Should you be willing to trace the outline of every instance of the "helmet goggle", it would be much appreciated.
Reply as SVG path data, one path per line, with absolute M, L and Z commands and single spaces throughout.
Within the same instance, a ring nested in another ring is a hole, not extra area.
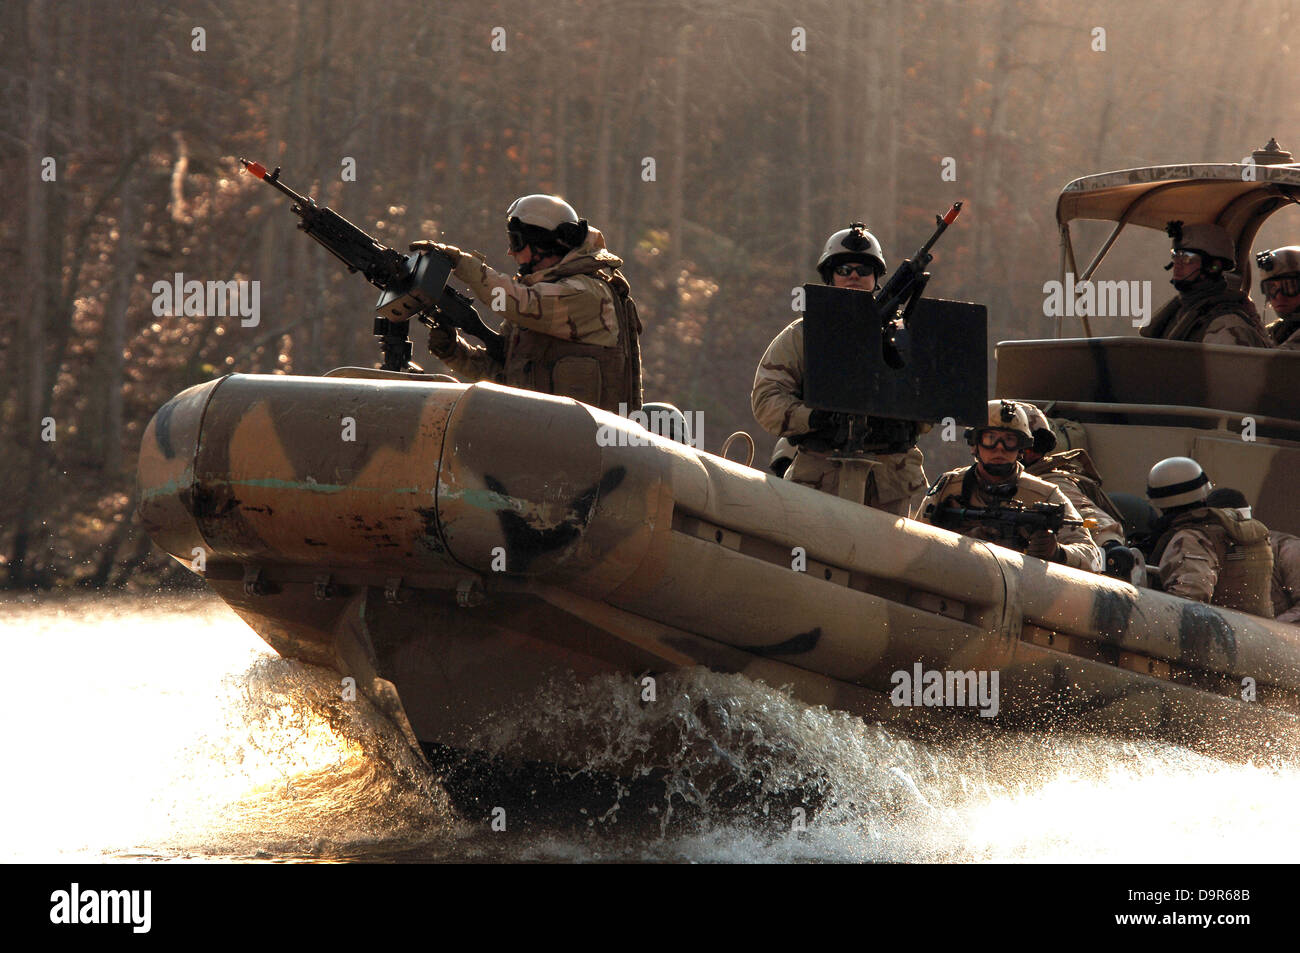
M 1173 261 L 1189 265 L 1196 265 L 1200 264 L 1202 256 L 1199 252 L 1187 249 L 1172 249 L 1171 256 Z
M 513 253 L 517 253 L 523 250 L 528 243 L 525 238 L 523 231 L 523 223 L 517 216 L 509 220 L 507 228 L 507 232 L 510 251 Z
M 1027 439 L 1024 435 L 1017 431 L 1003 430 L 989 430 L 981 430 L 978 434 L 978 442 L 981 447 L 991 450 L 1000 447 L 1005 450 L 1012 451 L 1026 448 L 1033 442 Z
M 846 277 L 852 274 L 859 275 L 863 277 L 876 275 L 876 269 L 874 265 L 864 262 L 844 262 L 837 265 L 833 268 L 834 273 L 839 276 Z
M 1289 296 L 1300 295 L 1300 276 L 1296 275 L 1266 278 L 1261 281 L 1261 291 L 1265 298 L 1272 298 L 1280 295 Z

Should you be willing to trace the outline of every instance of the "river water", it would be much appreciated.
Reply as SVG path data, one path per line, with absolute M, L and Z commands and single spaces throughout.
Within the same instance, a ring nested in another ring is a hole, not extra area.
M 579 725 L 595 742 L 594 769 L 672 749 L 649 796 L 610 796 L 607 803 L 522 826 L 503 813 L 504 830 L 454 805 L 382 717 L 353 704 L 345 715 L 328 702 L 338 691 L 332 675 L 279 658 L 217 598 L 203 595 L 143 597 L 10 597 L 0 603 L 0 629 L 7 663 L 0 861 L 521 861 L 822 862 L 949 861 L 1292 862 L 1300 849 L 1300 764 L 1292 754 L 1250 761 L 1217 758 L 1168 744 L 1073 736 L 976 735 L 939 742 L 920 742 L 842 713 L 804 705 L 781 691 L 734 676 L 687 671 L 659 688 L 666 705 L 627 705 L 637 686 L 609 679 L 532 699 L 528 716 L 504 715 L 484 733 L 505 745 L 518 733 Z

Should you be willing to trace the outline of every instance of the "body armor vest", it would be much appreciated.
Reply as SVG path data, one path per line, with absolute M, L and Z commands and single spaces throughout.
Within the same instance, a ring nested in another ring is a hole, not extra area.
M 1273 557 L 1266 526 L 1258 520 L 1241 520 L 1230 510 L 1202 507 L 1176 517 L 1153 548 L 1152 561 L 1158 565 L 1168 545 L 1176 533 L 1185 528 L 1196 526 L 1207 534 L 1220 557 L 1220 567 L 1211 601 L 1214 605 L 1272 618 L 1271 584 Z
M 618 344 L 612 348 L 568 340 L 518 327 L 512 330 L 504 368 L 504 383 L 509 386 L 572 398 L 614 413 L 638 410 L 642 404 L 642 384 L 639 339 L 641 327 L 629 286 L 620 273 L 615 270 L 611 276 L 598 272 L 585 276 L 603 282 L 611 292 L 618 328 Z
M 1177 296 L 1159 309 L 1148 326 L 1140 331 L 1142 336 L 1170 340 L 1194 342 L 1201 342 L 1207 326 L 1216 318 L 1229 311 L 1241 313 L 1261 334 L 1265 334 L 1262 324 L 1245 294 L 1239 291 L 1225 289 L 1199 298 L 1188 306 L 1182 296 Z

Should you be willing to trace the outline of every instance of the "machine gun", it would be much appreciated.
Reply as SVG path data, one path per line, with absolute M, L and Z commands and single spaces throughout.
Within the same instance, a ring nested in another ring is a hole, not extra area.
M 1027 505 L 1018 501 L 1009 501 L 999 505 L 983 508 L 947 506 L 937 508 L 933 516 L 935 524 L 943 528 L 951 529 L 965 522 L 976 522 L 995 526 L 1010 534 L 1023 526 L 1034 531 L 1043 530 L 1057 532 L 1066 525 L 1090 527 L 1097 525 L 1094 519 L 1074 519 L 1065 517 L 1065 505 L 1060 503 L 1039 502 Z
M 901 368 L 906 362 L 906 354 L 910 343 L 907 332 L 907 324 L 932 275 L 925 270 L 933 259 L 930 250 L 960 213 L 963 201 L 956 201 L 945 215 L 936 216 L 936 229 L 916 253 L 901 263 L 877 294 L 875 300 L 882 322 L 885 359 L 892 367 Z
M 412 347 L 408 337 L 410 318 L 414 317 L 429 326 L 448 324 L 480 339 L 494 360 L 504 361 L 504 341 L 498 333 L 488 328 L 474 309 L 472 299 L 445 284 L 451 273 L 451 263 L 439 254 L 427 252 L 404 254 L 383 244 L 329 208 L 319 207 L 311 197 L 301 195 L 279 181 L 280 167 L 270 173 L 258 162 L 239 158 L 242 167 L 293 200 L 292 211 L 301 219 L 297 226 L 341 261 L 352 272 L 359 272 L 382 293 L 376 306 L 374 333 L 381 341 L 384 370 L 402 371 L 415 366 L 411 364 Z

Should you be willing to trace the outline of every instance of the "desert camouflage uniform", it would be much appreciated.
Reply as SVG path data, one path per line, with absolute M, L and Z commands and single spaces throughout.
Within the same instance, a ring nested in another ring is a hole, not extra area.
M 793 437 L 810 433 L 811 408 L 802 403 L 805 365 L 802 318 L 791 323 L 769 345 L 756 371 L 751 397 L 753 413 L 759 424 L 778 437 Z M 904 452 L 870 454 L 869 459 L 876 461 L 868 477 L 864 504 L 901 516 L 908 516 L 910 498 L 926 486 L 922 452 L 914 445 Z M 800 447 L 783 478 L 835 495 L 838 491 L 841 463 L 828 459 L 828 453 Z
M 1058 487 L 1083 518 L 1095 520 L 1096 524 L 1088 533 L 1100 548 L 1112 540 L 1126 545 L 1124 531 L 1117 512 L 1112 512 L 1095 502 L 1084 489 L 1084 481 L 1090 481 L 1092 491 L 1108 504 L 1101 487 L 1101 480 L 1087 451 L 1081 448 L 1047 455 L 1025 467 L 1025 472 Z
M 1007 501 L 985 493 L 973 465 L 945 473 L 929 488 L 916 519 L 936 526 L 938 511 L 946 505 L 958 505 L 964 508 L 983 508 Z M 1058 559 L 1066 565 L 1087 571 L 1100 572 L 1104 564 L 1102 553 L 1085 528 L 1067 524 L 1056 534 L 1060 550 Z M 1017 488 L 1013 500 L 1027 504 L 1042 502 L 1065 505 L 1066 519 L 1080 520 L 1080 514 L 1062 490 L 1044 480 L 1026 473 L 1020 464 L 1016 464 L 1015 474 L 1007 481 L 1016 480 Z M 1022 526 L 1014 536 L 1009 536 L 1003 528 L 972 521 L 943 525 L 963 535 L 1005 546 L 1023 553 L 1033 530 Z M 960 500 L 964 490 L 969 492 L 964 500 Z
M 1300 624 L 1300 538 L 1280 531 L 1269 531 L 1269 541 L 1274 557 L 1272 577 L 1272 605 L 1276 620 L 1293 624 Z
M 642 404 L 638 336 L 641 329 L 623 277 L 616 271 L 623 261 L 606 249 L 602 233 L 590 227 L 586 241 L 551 267 L 514 279 L 490 267 L 479 252 L 463 252 L 452 274 L 467 285 L 477 299 L 491 308 L 500 301 L 506 339 L 504 364 L 493 360 L 484 347 L 469 342 L 458 333 L 452 348 L 435 354 L 460 374 L 472 380 L 489 380 L 512 386 L 571 397 L 616 412 L 621 401 L 634 409 Z
M 1253 303 L 1244 292 L 1227 290 L 1222 282 L 1214 282 L 1207 288 L 1196 289 L 1181 293 L 1159 309 L 1148 326 L 1141 329 L 1140 334 L 1145 337 L 1213 344 L 1259 347 L 1271 347 L 1271 342 Z
M 1165 592 L 1185 598 L 1273 618 L 1270 593 L 1273 559 L 1264 524 L 1256 520 L 1243 518 L 1233 510 L 1199 507 L 1177 515 L 1165 530 L 1153 549 L 1152 560 L 1158 564 L 1161 587 Z M 1227 529 L 1232 524 L 1236 540 Z
M 1276 348 L 1286 350 L 1300 350 L 1300 313 L 1294 313 L 1285 317 L 1279 318 L 1268 325 L 1268 333 Z

